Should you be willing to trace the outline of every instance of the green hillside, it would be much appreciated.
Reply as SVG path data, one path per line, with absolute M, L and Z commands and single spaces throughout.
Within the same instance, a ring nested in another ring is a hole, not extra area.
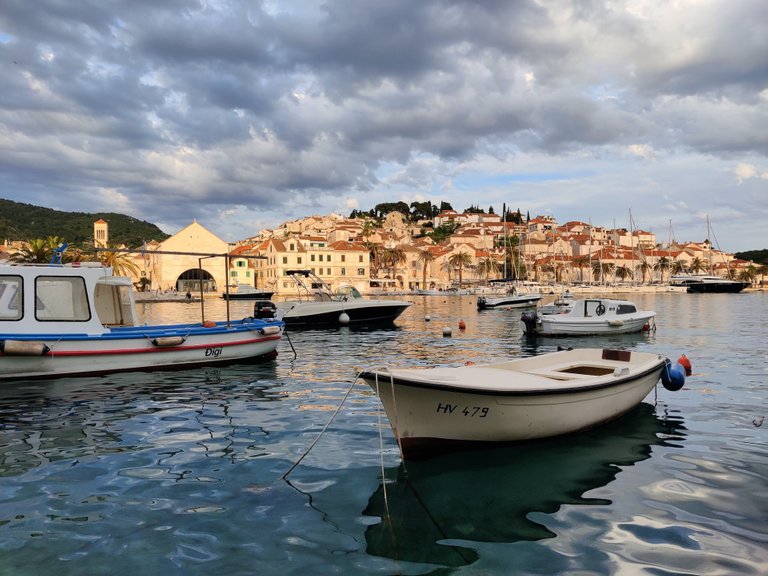
M 169 237 L 154 224 L 125 215 L 116 213 L 96 213 L 66 212 L 0 199 L 0 240 L 26 240 L 56 236 L 71 244 L 83 244 L 93 239 L 93 223 L 100 218 L 109 224 L 109 244 L 122 244 L 134 248 L 140 246 L 143 242 L 152 240 L 161 241 Z

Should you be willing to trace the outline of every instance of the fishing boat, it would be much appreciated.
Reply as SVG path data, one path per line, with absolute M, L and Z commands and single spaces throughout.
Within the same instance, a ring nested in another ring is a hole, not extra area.
M 606 298 L 574 299 L 571 311 L 559 314 L 539 314 L 534 311 L 522 312 L 521 319 L 526 334 L 548 336 L 579 336 L 634 333 L 652 329 L 656 312 L 638 310 L 635 304 L 629 301 Z
M 679 390 L 685 382 L 685 370 L 682 365 L 657 354 L 613 349 L 586 348 L 567 350 L 495 364 L 423 368 L 386 368 L 360 372 L 359 377 L 379 395 L 404 459 L 418 459 L 449 450 L 528 441 L 564 435 L 592 428 L 615 419 L 638 405 L 661 379 L 665 387 L 671 390 Z
M 520 293 L 515 285 L 511 285 L 502 296 L 478 296 L 477 305 L 478 310 L 498 308 L 505 308 L 510 309 L 532 307 L 536 305 L 542 298 L 540 294 L 529 292 Z M 491 280 L 489 284 L 509 282 L 506 280 Z
M 299 298 L 295 299 L 277 303 L 277 315 L 288 327 L 305 328 L 321 328 L 351 325 L 363 325 L 390 324 L 406 310 L 412 303 L 408 301 L 371 299 L 363 298 L 359 291 L 352 286 L 343 286 L 335 293 L 317 276 L 309 270 L 290 270 L 285 273 L 295 281 Z
M 236 292 L 224 292 L 221 297 L 226 300 L 267 300 L 271 299 L 275 292 L 260 290 L 249 284 L 236 284 Z
M 205 321 L 193 324 L 141 325 L 137 317 L 133 287 L 129 278 L 113 275 L 113 269 L 94 262 L 42 265 L 0 264 L 0 379 L 49 378 L 64 376 L 226 363 L 261 357 L 274 357 L 285 325 L 277 320 L 247 318 L 237 321 Z

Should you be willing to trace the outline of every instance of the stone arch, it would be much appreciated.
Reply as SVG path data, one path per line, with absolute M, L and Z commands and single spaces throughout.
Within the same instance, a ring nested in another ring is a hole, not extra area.
M 198 268 L 190 268 L 183 272 L 176 280 L 176 290 L 183 293 L 188 291 L 194 294 L 200 292 L 201 288 L 201 281 L 203 292 L 215 292 L 217 289 L 216 282 L 213 276 L 206 270 Z

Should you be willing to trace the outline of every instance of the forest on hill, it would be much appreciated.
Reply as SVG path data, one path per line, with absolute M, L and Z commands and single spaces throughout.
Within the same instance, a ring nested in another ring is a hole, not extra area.
M 93 240 L 93 223 L 100 218 L 109 224 L 109 242 L 113 245 L 124 245 L 135 248 L 139 246 L 145 241 L 162 241 L 170 237 L 154 224 L 121 214 L 108 212 L 89 213 L 60 211 L 4 199 L 0 199 L 0 240 L 23 241 L 54 236 L 71 244 L 83 244 Z

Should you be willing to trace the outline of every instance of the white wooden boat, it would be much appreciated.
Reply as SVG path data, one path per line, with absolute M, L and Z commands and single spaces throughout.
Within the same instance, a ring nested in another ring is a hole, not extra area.
M 565 435 L 594 427 L 617 418 L 639 404 L 661 379 L 669 390 L 679 390 L 685 382 L 685 369 L 678 363 L 673 365 L 666 357 L 644 352 L 603 349 L 579 349 L 562 351 L 490 365 L 422 368 L 387 368 L 361 372 L 358 376 L 374 390 L 381 400 L 404 458 L 417 459 L 452 448 L 483 447 L 500 443 L 511 443 Z
M 236 321 L 151 326 L 138 324 L 133 288 L 128 278 L 114 276 L 111 269 L 96 263 L 57 265 L 0 265 L 0 379 L 52 377 L 221 363 L 274 355 L 285 325 L 280 321 L 248 318 Z
M 652 328 L 656 312 L 638 310 L 634 303 L 624 300 L 616 300 L 608 298 L 574 299 L 572 308 L 567 312 L 560 314 L 538 314 L 534 311 L 524 312 L 521 316 L 526 334 L 549 336 L 576 336 L 635 333 Z
M 407 301 L 370 299 L 365 298 L 352 286 L 341 287 L 335 295 L 323 281 L 309 270 L 290 270 L 285 273 L 297 283 L 298 299 L 277 303 L 277 316 L 288 326 L 294 328 L 322 328 L 349 325 L 363 325 L 390 324 L 413 303 Z

